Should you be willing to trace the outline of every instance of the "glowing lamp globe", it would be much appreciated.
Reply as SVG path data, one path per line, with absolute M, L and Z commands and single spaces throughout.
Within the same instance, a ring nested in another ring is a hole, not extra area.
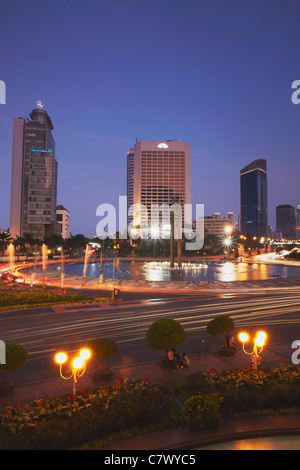
M 82 358 L 84 360 L 88 360 L 90 358 L 91 354 L 90 350 L 88 349 L 82 349 L 80 352 L 80 358 Z
M 255 344 L 260 347 L 263 347 L 264 343 L 264 339 L 261 337 L 256 337 L 255 340 Z
M 67 358 L 67 355 L 65 353 L 61 352 L 62 353 L 58 353 L 55 357 L 55 361 L 59 364 L 62 364 L 66 362 Z
M 240 333 L 238 337 L 241 342 L 247 342 L 249 338 L 248 334 L 243 332 L 241 333 Z
M 76 358 L 75 358 L 72 363 L 74 369 L 80 369 L 84 367 L 84 360 L 80 357 Z
M 266 333 L 262 331 L 261 331 L 257 333 L 257 338 L 261 338 L 264 342 L 267 337 Z

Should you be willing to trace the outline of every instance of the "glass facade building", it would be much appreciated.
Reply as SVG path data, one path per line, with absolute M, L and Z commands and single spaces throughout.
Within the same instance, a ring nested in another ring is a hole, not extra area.
M 291 205 L 280 205 L 276 207 L 276 231 L 281 233 L 282 237 L 286 239 L 295 239 L 296 235 L 296 224 L 295 207 Z
M 52 135 L 53 125 L 46 111 L 42 109 L 34 109 L 30 115 L 30 119 L 14 118 L 11 187 L 10 232 L 13 237 L 20 236 L 29 233 L 36 237 L 42 238 L 53 233 L 60 233 L 56 220 L 57 174 L 57 162 L 55 158 L 55 142 Z
M 241 231 L 252 236 L 268 236 L 268 202 L 267 179 L 267 167 L 266 160 L 262 159 L 254 161 L 240 171 L 240 184 L 241 206 Z

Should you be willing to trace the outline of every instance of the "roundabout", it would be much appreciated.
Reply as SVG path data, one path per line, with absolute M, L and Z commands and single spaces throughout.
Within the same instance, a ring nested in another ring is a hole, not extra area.
M 90 259 L 86 264 L 83 259 L 66 259 L 63 264 L 58 260 L 48 260 L 46 268 L 44 262 L 14 264 L 11 268 L 6 267 L 17 282 L 31 285 L 41 285 L 61 288 L 88 289 L 100 291 L 117 289 L 130 292 L 185 293 L 199 294 L 206 291 L 211 292 L 238 291 L 243 292 L 283 288 L 287 289 L 300 287 L 300 262 L 265 260 L 254 258 L 241 262 L 225 260 L 202 260 L 198 261 L 184 260 L 180 269 L 176 265 L 171 269 L 168 260 L 159 261 L 135 259 L 122 259 L 114 260 L 110 258 L 104 259 L 102 264 L 97 260 Z

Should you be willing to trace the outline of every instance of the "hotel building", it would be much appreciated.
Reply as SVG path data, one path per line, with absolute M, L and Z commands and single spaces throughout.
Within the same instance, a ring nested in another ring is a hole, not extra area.
M 145 206 L 147 210 L 147 214 L 139 210 L 135 210 L 132 216 L 128 216 L 129 223 L 133 220 L 135 227 L 150 227 L 151 221 L 151 208 L 154 204 L 171 206 L 175 203 L 180 203 L 182 210 L 182 222 L 184 219 L 184 204 L 191 204 L 191 155 L 190 146 L 187 142 L 167 141 L 142 141 L 136 142 L 133 148 L 128 151 L 127 158 L 127 199 L 128 209 L 132 204 L 136 204 Z M 164 220 L 165 214 L 160 213 L 159 220 L 155 221 L 163 229 L 161 225 Z

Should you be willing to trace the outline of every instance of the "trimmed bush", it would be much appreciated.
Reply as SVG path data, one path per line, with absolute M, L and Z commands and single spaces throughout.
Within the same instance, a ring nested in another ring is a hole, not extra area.
M 299 406 L 300 400 L 300 368 L 293 365 L 286 365 L 286 361 L 282 359 L 278 366 L 271 369 L 267 368 L 260 369 L 256 372 L 253 366 L 238 369 L 234 368 L 230 370 L 217 370 L 213 368 L 209 370 L 190 375 L 185 382 L 185 391 L 181 390 L 181 395 L 191 396 L 208 395 L 215 393 L 222 397 L 221 412 L 223 417 L 233 417 L 235 413 L 250 413 L 258 410 L 271 409 L 275 410 L 290 407 L 295 407 Z
M 180 323 L 173 319 L 165 318 L 155 320 L 149 328 L 146 335 L 146 343 L 150 348 L 154 349 L 158 349 L 165 350 L 167 353 L 171 348 L 175 348 L 184 344 L 186 340 L 185 332 L 183 328 Z
M 220 336 L 223 338 L 225 350 L 229 348 L 225 339 L 225 334 L 231 331 L 234 327 L 234 323 L 232 319 L 228 316 L 224 315 L 220 315 L 214 319 L 209 322 L 207 326 L 207 332 L 209 335 L 216 336 Z
M 12 343 L 8 343 L 10 344 L 6 344 L 6 364 L 0 364 L 0 371 L 2 376 L 2 380 L 0 386 L 7 385 L 6 377 L 10 370 L 17 369 L 21 367 L 26 363 L 28 356 L 27 350 L 21 345 Z
M 88 345 L 91 349 L 93 353 L 93 355 L 97 361 L 101 370 L 102 367 L 106 368 L 106 359 L 109 357 L 116 355 L 118 353 L 118 349 L 117 344 L 113 340 L 106 338 L 97 338 L 99 339 L 92 340 Z M 103 366 L 101 362 L 101 361 L 103 361 Z
M 150 380 L 145 378 L 139 381 L 130 381 L 126 379 L 118 379 L 113 386 L 106 388 L 101 387 L 82 391 L 76 397 L 66 396 L 59 398 L 49 398 L 45 400 L 37 400 L 29 406 L 21 406 L 15 405 L 7 408 L 0 416 L 0 450 L 25 449 L 39 450 L 48 449 L 67 449 L 107 435 L 112 432 L 119 432 L 134 426 L 141 426 L 147 423 L 157 422 L 173 413 L 175 405 L 170 394 L 160 387 L 153 385 Z

